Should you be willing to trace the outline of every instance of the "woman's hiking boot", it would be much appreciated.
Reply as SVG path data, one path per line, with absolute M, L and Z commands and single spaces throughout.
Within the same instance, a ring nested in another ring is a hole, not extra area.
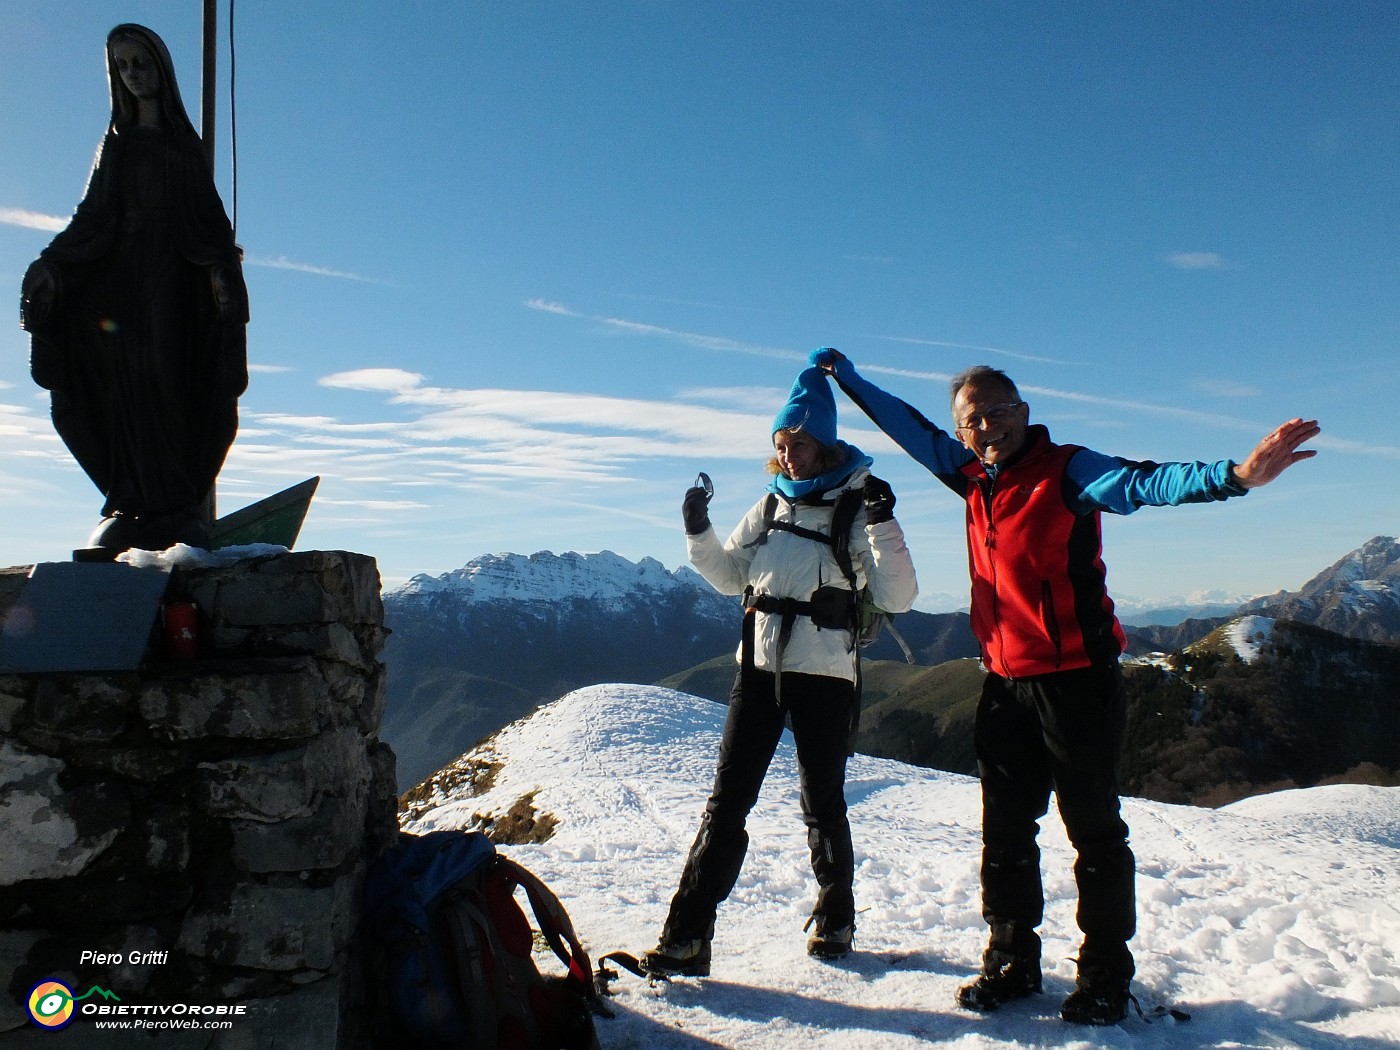
M 663 938 L 656 948 L 644 954 L 639 961 L 639 967 L 650 976 L 664 978 L 675 976 L 687 976 L 704 977 L 710 975 L 711 963 L 711 933 L 701 937 L 687 940 L 669 941 Z
M 1041 992 L 1042 987 L 1040 938 L 1033 928 L 1017 922 L 1002 921 L 992 923 L 988 945 L 983 955 L 982 972 L 975 981 L 959 989 L 958 1002 L 964 1008 L 981 1012 L 990 1012 L 1009 1002 Z
M 991 1012 L 1005 1004 L 1041 992 L 1042 978 L 1039 958 L 1008 956 L 990 950 L 985 953 L 983 971 L 973 982 L 960 988 L 958 992 L 958 1003 L 964 1008 L 980 1012 Z
M 816 927 L 807 941 L 807 951 L 810 956 L 826 960 L 834 960 L 846 956 L 852 949 L 855 927 L 853 922 L 837 920 L 825 915 L 812 915 L 804 926 L 804 931 L 810 930 L 814 923 Z

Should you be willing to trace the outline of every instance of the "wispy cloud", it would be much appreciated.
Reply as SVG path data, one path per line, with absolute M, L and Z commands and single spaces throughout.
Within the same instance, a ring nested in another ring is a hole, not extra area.
M 530 309 L 569 317 L 578 317 L 582 316 L 560 303 L 535 298 L 527 301 L 525 305 Z
M 530 309 L 587 321 L 621 331 L 671 340 L 694 348 L 737 353 L 777 360 L 805 362 L 808 352 L 749 343 L 725 337 L 674 329 L 642 321 L 581 313 L 557 302 L 536 298 L 524 303 Z M 914 337 L 875 335 L 863 335 L 858 337 L 915 345 L 967 350 L 998 355 L 1029 362 L 1062 365 L 1074 363 L 1057 359 L 983 345 Z
M 331 374 L 318 380 L 318 385 L 336 388 L 375 392 L 401 393 L 421 386 L 425 377 L 421 374 L 395 368 L 367 368 Z
M 1177 269 L 1192 270 L 1220 270 L 1236 268 L 1218 253 L 1205 251 L 1171 253 L 1166 258 L 1167 263 Z
M 805 361 L 806 354 L 794 350 L 748 343 L 724 337 L 673 329 L 648 323 L 620 318 L 579 313 L 559 303 L 540 299 L 531 299 L 524 304 L 527 308 L 588 321 L 609 328 L 628 333 L 663 338 L 699 349 L 738 353 L 765 358 L 792 361 Z
M 1239 399 L 1254 398 L 1260 396 L 1261 392 L 1260 388 L 1255 385 L 1223 379 L 1211 378 L 1195 380 L 1192 384 L 1194 388 L 1213 397 Z
M 429 505 L 421 502 L 408 500 L 375 500 L 371 499 L 351 500 L 345 500 L 321 498 L 317 500 L 318 506 L 351 507 L 381 512 L 386 511 L 412 511 L 428 509 Z
M 689 398 L 690 403 L 543 390 L 465 389 L 434 386 L 420 373 L 385 366 L 322 376 L 320 385 L 381 397 L 396 417 L 366 422 L 343 422 L 330 416 L 248 412 L 229 460 L 235 470 L 257 473 L 276 460 L 280 469 L 311 469 L 361 488 L 368 483 L 383 492 L 413 488 L 472 490 L 505 482 L 529 485 L 633 483 L 641 464 L 678 457 L 753 460 L 756 440 L 766 433 L 772 405 L 782 393 L 769 391 L 761 410 L 750 413 L 737 406 L 756 402 L 729 389 Z
M 790 389 L 773 387 L 694 387 L 678 391 L 675 396 L 681 400 L 720 405 L 759 415 L 773 412 L 786 401 Z
M 1248 420 L 1223 414 L 1129 399 L 1107 397 L 1051 387 L 1018 383 L 1018 389 L 1027 400 L 1035 396 L 1076 405 L 1094 406 L 1121 412 L 1146 414 L 1220 428 L 1249 431 L 1258 431 L 1261 436 L 1267 428 L 1256 420 Z M 951 374 L 897 368 L 857 362 L 862 373 L 897 376 L 945 384 L 952 380 Z
M 385 281 L 353 273 L 310 264 L 296 262 L 285 257 L 267 258 L 249 255 L 244 258 L 244 264 L 259 267 L 288 270 L 308 274 L 380 285 L 388 285 Z
M 866 337 L 881 340 L 915 345 L 975 351 L 1007 357 L 1028 362 L 1061 365 L 1067 365 L 1073 362 L 988 346 L 922 338 L 874 335 Z
M 0 223 L 36 230 L 55 232 L 65 229 L 70 221 L 68 217 L 58 217 L 22 209 L 0 207 Z

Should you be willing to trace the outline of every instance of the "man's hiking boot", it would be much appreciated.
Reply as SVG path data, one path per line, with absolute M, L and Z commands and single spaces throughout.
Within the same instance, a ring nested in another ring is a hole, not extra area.
M 1078 954 L 1076 988 L 1064 1001 L 1061 1008 L 1061 1016 L 1066 1022 L 1103 1026 L 1114 1025 L 1124 1019 L 1131 998 L 1130 985 L 1135 969 L 1131 953 L 1125 942 L 1087 936 Z
M 664 978 L 675 976 L 705 977 L 710 975 L 711 961 L 711 941 L 709 936 L 671 943 L 663 939 L 655 949 L 644 954 L 639 961 L 639 967 L 650 976 Z
M 960 988 L 958 992 L 958 1003 L 964 1008 L 980 1012 L 991 1012 L 1005 1004 L 1041 992 L 1042 977 L 1038 958 L 1018 957 L 998 957 L 999 953 L 989 951 L 984 958 L 984 969 L 975 981 Z
M 1061 1019 L 1071 1023 L 1102 1026 L 1116 1025 L 1125 1018 L 1130 998 L 1130 979 L 1098 973 L 1087 976 L 1080 974 L 1076 989 L 1064 1001 L 1061 1008 Z
M 816 928 L 809 938 L 807 944 L 807 953 L 811 956 L 826 960 L 833 960 L 845 957 L 852 949 L 855 927 L 852 922 L 842 922 L 829 917 L 813 915 L 804 926 L 804 932 L 815 924 Z

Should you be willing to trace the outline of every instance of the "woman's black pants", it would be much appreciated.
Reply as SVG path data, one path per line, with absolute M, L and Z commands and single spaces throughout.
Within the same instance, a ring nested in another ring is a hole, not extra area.
M 785 715 L 791 719 L 800 777 L 800 799 L 819 894 L 813 913 L 840 925 L 854 922 L 853 890 L 854 856 L 843 788 L 855 694 L 853 684 L 845 679 L 787 671 L 782 674 L 782 705 L 776 700 L 773 673 L 756 670 L 736 675 L 722 737 L 714 785 L 672 901 L 662 940 L 672 944 L 710 935 L 718 904 L 727 898 L 738 878 L 748 845 L 746 818 L 755 803 L 784 727 Z

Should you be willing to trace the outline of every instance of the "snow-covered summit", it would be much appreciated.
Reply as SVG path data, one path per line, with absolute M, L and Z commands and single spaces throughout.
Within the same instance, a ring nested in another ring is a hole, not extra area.
M 639 597 L 695 590 L 716 593 L 694 570 L 683 566 L 672 572 L 655 559 L 646 556 L 636 564 L 610 551 L 586 554 L 569 552 L 559 555 L 545 550 L 528 556 L 508 553 L 484 555 L 473 559 L 461 568 L 438 576 L 418 574 L 401 587 L 388 593 L 401 597 L 450 594 L 470 604 L 506 601 L 529 603 L 550 603 L 577 598 L 614 606 Z
M 1277 793 L 1214 810 L 1124 799 L 1138 865 L 1137 995 L 1146 1009 L 1159 1003 L 1181 1006 L 1193 1019 L 1149 1024 L 1132 1014 L 1119 1026 L 1096 1030 L 1063 1023 L 1058 1004 L 1072 988 L 1076 947 L 1074 857 L 1054 809 L 1042 823 L 1045 993 L 982 1016 L 955 1007 L 955 991 L 978 967 L 985 939 L 978 889 L 980 799 L 975 779 L 858 755 L 850 761 L 847 791 L 856 848 L 857 952 L 831 965 L 805 956 L 803 927 L 814 893 L 790 736 L 785 736 L 748 826 L 752 846 L 735 891 L 719 910 L 713 976 L 654 987 L 625 974 L 615 982 L 614 1018 L 597 1021 L 602 1049 L 692 1050 L 696 1048 L 909 1050 L 936 1044 L 975 1050 L 1246 1047 L 1379 1048 L 1400 1040 L 1400 788 L 1333 786 Z M 503 814 L 525 796 L 560 823 L 544 844 L 500 847 L 558 890 L 593 958 L 615 949 L 642 951 L 654 944 L 709 790 L 724 708 L 657 687 L 607 685 L 579 690 L 502 731 L 463 761 L 489 759 L 501 765 L 490 790 L 472 798 L 464 787 L 431 798 L 409 830 L 467 826 L 477 814 Z
M 1258 598 L 1241 607 L 1240 613 L 1258 612 L 1280 619 L 1308 623 L 1346 636 L 1372 641 L 1400 641 L 1400 539 L 1378 535 L 1311 579 L 1297 592 L 1282 591 Z
M 1252 663 L 1259 659 L 1272 636 L 1275 622 L 1272 618 L 1254 615 L 1239 617 L 1232 621 L 1222 629 L 1225 636 L 1238 656 L 1247 663 Z

